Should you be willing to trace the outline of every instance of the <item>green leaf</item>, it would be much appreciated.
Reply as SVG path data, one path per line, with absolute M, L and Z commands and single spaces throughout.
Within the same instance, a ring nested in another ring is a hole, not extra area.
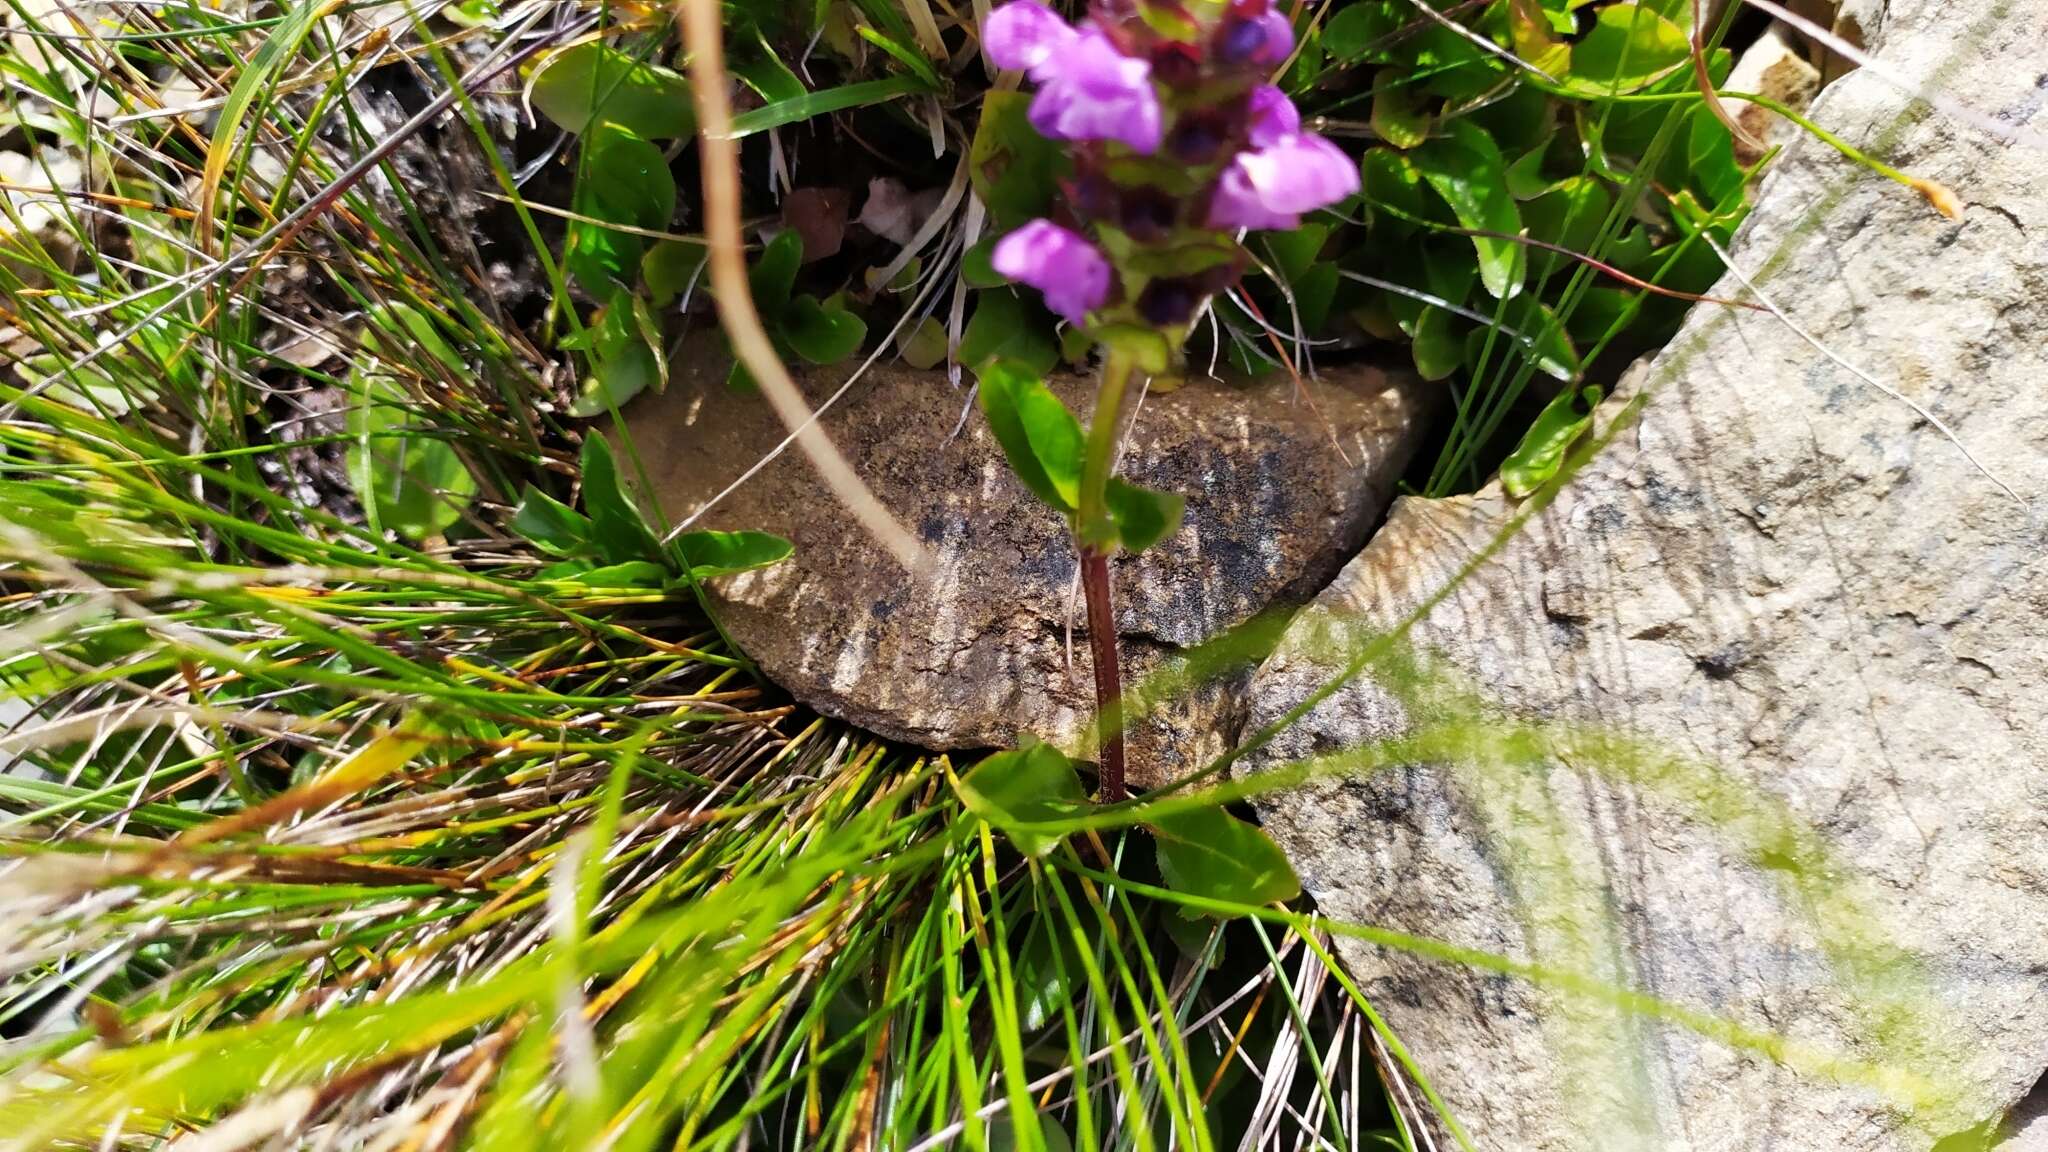
M 974 190 L 1003 232 L 1045 213 L 1054 200 L 1058 179 L 1069 167 L 1060 145 L 1040 135 L 1027 118 L 1032 95 L 1028 92 L 993 90 L 983 94 L 979 122 L 969 153 L 969 172 Z
M 1218 808 L 1205 808 L 1160 818 L 1150 823 L 1156 837 L 1158 868 L 1168 887 L 1180 892 L 1221 901 L 1253 906 L 1291 900 L 1300 893 L 1300 884 L 1284 853 L 1262 830 Z
M 828 89 L 788 96 L 734 117 L 730 132 L 733 137 L 739 138 L 840 111 L 884 103 L 904 95 L 926 91 L 928 87 L 921 79 L 913 76 L 897 76 L 843 85 Z
M 1336 261 L 1321 259 L 1331 231 L 1329 225 L 1308 223 L 1292 231 L 1268 233 L 1263 236 L 1305 330 L 1315 332 L 1322 329 L 1341 281 L 1341 271 Z
M 752 47 L 743 47 L 730 57 L 729 70 L 767 104 L 800 99 L 809 94 L 803 82 L 788 66 L 762 33 L 755 29 Z
M 676 206 L 676 184 L 661 150 L 648 141 L 612 124 L 601 124 L 586 137 L 583 161 L 572 200 L 574 211 L 593 220 L 657 231 L 668 226 Z M 612 285 L 636 274 L 647 242 L 640 236 L 577 219 L 569 224 L 566 260 L 570 273 L 592 293 L 608 293 Z
M 1733 138 L 1727 127 L 1703 104 L 1693 110 L 1689 124 L 1686 167 L 1689 180 L 1710 202 L 1719 203 L 1739 193 L 1744 182 L 1743 172 L 1734 157 Z
M 1503 488 L 1509 496 L 1519 499 L 1530 495 L 1556 476 L 1571 445 L 1590 428 L 1602 393 L 1599 387 L 1590 385 L 1578 390 L 1564 389 L 1541 412 L 1513 453 L 1503 463 L 1500 470 Z
M 1006 285 L 1011 282 L 992 266 L 993 249 L 1001 239 L 1001 235 L 989 235 L 963 253 L 960 266 L 960 277 L 970 288 L 985 289 Z
M 1182 955 L 1193 961 L 1221 964 L 1228 953 L 1225 938 L 1218 936 L 1216 924 L 1174 914 L 1157 916 L 1157 921 Z M 1215 1070 L 1213 1064 L 1208 1070 L 1212 1075 Z M 1161 901 L 1160 908 L 1169 907 Z M 1200 1082 L 1207 1082 L 1206 1077 Z
M 989 360 L 996 359 L 1014 360 L 1041 375 L 1051 372 L 1060 357 L 1050 313 L 1010 288 L 994 288 L 975 293 L 975 310 L 965 326 L 958 351 L 959 363 L 978 374 Z
M 1503 322 L 1522 337 L 1514 343 L 1517 353 L 1533 362 L 1540 371 L 1562 382 L 1571 383 L 1576 377 L 1580 367 L 1579 354 L 1552 308 L 1529 296 L 1523 296 L 1510 303 Z
M 641 589 L 661 589 L 668 583 L 669 572 L 665 566 L 649 561 L 635 560 L 583 570 L 572 577 L 575 583 L 590 587 Z
M 1511 44 L 1516 54 L 1540 71 L 1556 76 L 1566 72 L 1570 65 L 1569 47 L 1557 41 L 1550 15 L 1537 0 L 1508 0 L 1508 20 Z
M 732 532 L 702 530 L 683 534 L 676 542 L 693 578 L 700 580 L 747 571 L 780 563 L 794 552 L 790 541 L 769 533 L 753 531 Z
M 614 354 L 595 357 L 578 393 L 565 410 L 570 417 L 588 419 L 607 413 L 660 382 L 659 357 L 643 344 L 635 343 Z
M 1063 837 L 1033 827 L 1074 817 L 1087 807 L 1086 795 L 1073 761 L 1054 747 L 1027 737 L 1028 743 L 1018 749 L 996 753 L 984 759 L 956 782 L 956 790 L 967 811 L 1004 832 L 1021 853 L 1035 857 L 1047 855 Z
M 660 345 L 660 334 L 644 302 L 622 289 L 614 292 L 602 315 L 591 329 L 591 369 L 581 385 L 578 394 L 565 411 L 574 418 L 591 418 L 608 412 L 649 388 L 665 385 L 664 352 Z
M 1542 193 L 1550 185 L 1545 170 L 1550 141 L 1545 141 L 1507 164 L 1506 177 L 1510 193 L 1519 201 L 1526 201 Z
M 1382 223 L 1391 228 L 1395 235 L 1407 235 L 1415 229 L 1415 221 L 1430 219 L 1430 203 L 1425 199 L 1422 175 L 1409 155 L 1387 148 L 1381 147 L 1368 150 L 1361 157 L 1362 193 L 1367 202 L 1390 211 L 1377 219 L 1376 230 Z
M 1093 330 L 1090 336 L 1113 355 L 1122 357 L 1138 371 L 1156 377 L 1168 373 L 1172 368 L 1172 346 L 1161 332 L 1151 327 L 1132 324 L 1108 324 Z
M 1176 532 L 1181 524 L 1185 509 L 1185 499 L 1181 494 L 1161 492 L 1130 484 L 1116 477 L 1109 477 L 1105 497 L 1111 519 L 1124 549 L 1134 554 L 1143 552 Z
M 1463 365 L 1465 348 L 1458 336 L 1456 316 L 1440 307 L 1424 307 L 1413 324 L 1403 326 L 1411 330 L 1411 355 L 1417 371 L 1425 380 L 1435 381 L 1448 378 Z
M 1529 238 L 1563 247 L 1577 253 L 1590 253 L 1613 206 L 1612 196 L 1604 182 L 1587 176 L 1574 176 L 1559 181 L 1520 206 Z M 1570 269 L 1570 258 L 1556 252 L 1538 250 L 1530 256 L 1533 274 L 1539 281 L 1557 271 Z
M 352 377 L 354 396 L 345 421 L 351 439 L 345 455 L 346 471 L 372 525 L 419 541 L 442 533 L 459 519 L 477 490 L 476 482 L 451 445 L 419 429 L 417 415 L 404 403 L 404 393 L 397 380 L 370 372 Z
M 1500 85 L 1506 66 L 1454 29 L 1433 22 L 1425 24 L 1402 49 L 1418 75 L 1426 76 L 1425 87 L 1429 92 L 1455 104 L 1478 100 Z
M 560 556 L 575 556 L 587 553 L 592 549 L 595 530 L 590 519 L 528 483 L 524 489 L 521 503 L 508 524 L 510 529 L 549 554 Z
M 673 70 L 636 59 L 605 44 L 595 41 L 575 46 L 554 57 L 533 81 L 532 102 L 550 121 L 571 132 L 583 133 L 595 122 L 613 123 L 640 137 L 654 139 L 681 138 L 695 135 L 693 98 L 685 76 Z
M 1576 342 L 1589 346 L 1598 344 L 1621 330 L 1635 296 L 1631 290 L 1595 285 L 1584 293 L 1566 321 L 1568 332 Z
M 581 455 L 583 501 L 594 528 L 594 539 L 601 557 L 612 564 L 660 556 L 658 540 L 627 492 L 609 444 L 602 436 L 592 434 L 586 438 Z
M 1042 502 L 1062 513 L 1071 514 L 1077 508 L 1084 443 L 1083 433 L 1076 418 L 1030 367 L 1011 360 L 996 360 L 982 371 L 977 400 L 1013 471 Z
M 1408 5 L 1389 3 L 1384 0 L 1364 0 L 1342 8 L 1330 18 L 1321 35 L 1322 48 L 1335 60 L 1346 64 L 1364 60 L 1382 62 L 1390 58 L 1388 50 L 1393 44 L 1393 39 L 1405 26 L 1414 12 Z
M 907 68 L 922 81 L 927 90 L 937 91 L 943 85 L 933 65 L 923 54 L 884 34 L 868 24 L 862 23 L 855 28 L 861 38 L 878 47 Z
M 1315 265 L 1328 240 L 1331 229 L 1329 225 L 1318 223 L 1305 223 L 1293 231 L 1265 233 L 1262 238 L 1276 269 L 1289 281 L 1298 279 L 1308 273 Z
M 1594 99 L 1637 92 L 1685 63 L 1691 55 L 1688 33 L 1652 9 L 1639 4 L 1623 3 L 1600 8 L 1593 28 L 1571 50 L 1570 76 L 1562 77 L 1567 94 Z
M 1515 202 L 1508 188 L 1504 160 L 1488 133 L 1468 120 L 1455 120 L 1446 126 L 1446 135 L 1432 139 L 1409 153 L 1422 176 L 1448 205 L 1464 227 L 1515 236 L 1521 233 L 1521 219 Z M 1478 254 L 1482 281 L 1490 294 L 1498 298 L 1511 296 L 1521 289 L 1524 269 L 1524 246 L 1510 240 L 1476 236 L 1471 239 Z
M 866 324 L 860 317 L 841 307 L 827 307 L 810 294 L 795 297 L 778 318 L 778 334 L 797 355 L 814 364 L 827 365 L 838 363 L 858 351 L 866 335 Z
M 898 352 L 905 363 L 916 369 L 929 370 L 946 359 L 948 347 L 948 336 L 944 325 L 934 317 L 926 316 L 899 337 L 897 342 Z
M 1432 118 L 1427 109 L 1425 94 L 1404 75 L 1388 71 L 1375 84 L 1369 122 L 1374 131 L 1391 146 L 1405 150 L 1421 144 L 1428 138 Z
M 1504 156 L 1518 156 L 1538 146 L 1555 134 L 1558 121 L 1558 99 L 1538 84 L 1518 81 L 1507 93 L 1468 114 L 1471 119 L 1489 133 Z
M 1075 986 L 1084 970 L 1067 933 L 1060 931 L 1045 916 L 1033 919 L 1025 940 L 1013 959 L 1013 966 L 1019 1023 L 1026 1033 L 1034 1033 L 1059 1019 L 1062 1006 L 1070 1000 Z
M 749 284 L 756 306 L 765 316 L 778 317 L 789 304 L 802 259 L 802 237 L 793 229 L 784 229 L 768 242 L 749 270 Z
M 681 240 L 662 240 L 654 243 L 641 261 L 641 277 L 648 289 L 653 307 L 666 308 L 695 283 L 701 281 L 709 251 L 701 242 Z

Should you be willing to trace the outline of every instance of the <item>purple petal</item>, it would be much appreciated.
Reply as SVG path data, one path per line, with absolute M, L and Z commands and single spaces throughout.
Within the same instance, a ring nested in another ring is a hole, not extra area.
M 1268 208 L 1255 190 L 1242 167 L 1243 156 L 1220 176 L 1212 195 L 1207 220 L 1208 226 L 1215 229 L 1290 230 L 1299 226 L 1300 220 L 1297 214 L 1275 212 Z
M 1248 185 L 1266 210 L 1280 214 L 1297 214 L 1333 205 L 1358 192 L 1361 183 L 1358 165 L 1332 142 L 1311 133 L 1298 133 L 1281 139 L 1260 150 L 1238 156 L 1232 171 L 1241 171 Z
M 1028 223 L 1003 237 L 996 245 L 992 255 L 993 268 L 1002 275 L 1042 291 L 1047 307 L 1074 323 L 1082 323 L 1087 313 L 1101 306 L 1108 297 L 1112 269 L 1101 253 L 1082 236 L 1041 218 Z
M 1037 80 L 1044 82 L 1048 75 L 1042 75 L 1070 48 L 1079 35 L 1061 17 L 1036 0 L 1014 0 L 990 13 L 982 28 L 983 45 L 989 57 L 999 68 L 1027 70 Z
M 1069 140 L 1118 140 L 1141 154 L 1152 154 L 1160 144 L 1164 126 L 1160 104 L 1151 82 L 1149 62 L 1123 56 L 1099 29 L 1088 28 L 1061 54 L 1048 60 L 1040 70 L 1042 88 L 1034 99 L 1028 116 L 1036 129 L 1047 138 Z
M 1254 88 L 1249 98 L 1249 139 L 1253 149 L 1262 149 L 1273 145 L 1283 138 L 1298 133 L 1300 129 L 1299 113 L 1288 97 L 1276 86 L 1266 84 Z
M 1271 10 L 1257 21 L 1262 33 L 1262 42 L 1253 57 L 1255 62 L 1263 64 L 1277 64 L 1284 60 L 1292 50 L 1294 39 L 1293 27 L 1287 17 L 1278 10 Z
M 1293 46 L 1293 28 L 1286 16 L 1277 10 L 1269 10 L 1264 15 L 1249 19 L 1233 18 L 1225 23 L 1217 43 L 1217 53 L 1226 64 L 1277 65 L 1286 58 Z

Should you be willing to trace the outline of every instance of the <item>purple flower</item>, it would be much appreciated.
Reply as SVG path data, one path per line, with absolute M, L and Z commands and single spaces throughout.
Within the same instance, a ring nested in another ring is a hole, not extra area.
M 1235 19 L 1225 25 L 1218 42 L 1218 53 L 1226 62 L 1234 64 L 1248 63 L 1262 65 L 1278 64 L 1286 58 L 1293 46 L 1293 28 L 1286 16 L 1277 10 L 1269 10 L 1260 16 L 1247 19 Z
M 1285 137 L 1296 134 L 1300 131 L 1300 116 L 1290 99 L 1277 86 L 1266 84 L 1254 88 L 1249 97 L 1249 139 L 1254 150 L 1272 146 Z
M 1075 39 L 1057 54 L 1047 57 L 1034 74 L 1042 85 L 1029 110 L 1029 120 L 1041 134 L 1054 140 L 1118 140 L 1141 154 L 1156 152 L 1163 133 L 1162 107 L 1150 80 L 1150 62 L 1123 56 L 1100 29 L 1089 27 L 1078 32 Z
M 1035 0 L 1014 0 L 990 13 L 982 29 L 983 44 L 990 60 L 1000 68 L 1026 70 L 1036 81 L 1044 82 L 1055 72 L 1058 59 L 1071 48 L 1080 35 L 1052 10 Z
M 1049 221 L 1038 218 L 1003 237 L 993 250 L 992 265 L 1001 275 L 1041 290 L 1048 308 L 1077 324 L 1107 299 L 1112 273 L 1105 257 L 1083 237 Z
M 1352 160 L 1328 140 L 1310 133 L 1289 133 L 1252 152 L 1240 154 L 1219 180 L 1211 200 L 1208 222 L 1212 228 L 1291 229 L 1298 226 L 1300 214 L 1332 205 L 1357 192 L 1360 186 L 1360 173 Z

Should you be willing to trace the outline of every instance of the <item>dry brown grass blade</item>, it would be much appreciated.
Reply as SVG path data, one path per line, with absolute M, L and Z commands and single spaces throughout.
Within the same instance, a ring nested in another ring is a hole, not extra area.
M 738 357 L 838 499 L 905 569 L 921 570 L 927 562 L 923 550 L 860 479 L 832 441 L 815 422 L 806 403 L 772 345 L 752 302 L 743 250 L 737 140 L 729 133 L 732 115 L 722 51 L 721 5 L 718 0 L 677 0 L 690 58 L 689 71 L 700 127 L 699 143 L 710 276 L 720 319 Z

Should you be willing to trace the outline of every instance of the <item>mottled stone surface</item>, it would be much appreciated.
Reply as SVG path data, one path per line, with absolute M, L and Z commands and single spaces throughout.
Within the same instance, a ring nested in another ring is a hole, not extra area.
M 1805 140 L 1766 185 L 1735 258 L 1818 341 L 1946 420 L 1974 455 L 2034 507 L 2005 494 L 1913 409 L 1857 378 L 1771 315 L 1704 309 L 1603 414 L 1613 442 L 1490 556 L 1514 509 L 1495 492 L 1449 501 L 1405 500 L 1254 680 L 1252 721 L 1275 719 L 1331 676 L 1335 655 L 1314 640 L 1337 621 L 1369 634 L 1420 614 L 1406 641 L 1439 673 L 1417 682 L 1369 673 L 1317 706 L 1251 768 L 1423 731 L 1466 741 L 1413 764 L 1268 800 L 1262 811 L 1325 912 L 1626 986 L 1762 1037 L 1789 1037 L 1793 1063 L 1560 986 L 1353 942 L 1343 954 L 1481 1149 L 1925 1150 L 2007 1115 L 2048 1067 L 2048 518 L 2048 21 L 2048 4 L 1956 5 L 1892 0 L 1882 58 L 1953 99 L 2037 135 L 2008 143 L 1914 105 L 1864 70 L 1822 93 L 1815 119 L 1890 162 L 1953 187 L 1971 204 L 1960 223 L 1937 216 L 1921 199 Z M 1453 682 L 1502 717 L 1460 726 Z M 2010 1128 L 2038 1140 L 2039 1117 L 2021 1108 Z M 1516 742 L 1517 725 L 1546 725 L 1553 740 Z M 1600 736 L 1642 741 L 1622 756 Z
M 1743 51 L 1726 80 L 1719 86 L 1722 90 L 1765 96 L 1799 112 L 1805 112 L 1821 86 L 1821 72 L 1794 47 L 1794 35 L 1783 25 L 1774 25 Z M 1750 139 L 1735 139 L 1735 153 L 1739 164 L 1754 164 L 1768 148 L 1790 144 L 1804 131 L 1798 125 L 1756 102 L 1724 97 L 1721 106 Z
M 1013 479 L 977 408 L 959 426 L 970 396 L 938 374 L 879 365 L 828 412 L 823 424 L 866 482 L 933 555 L 932 571 L 916 576 L 899 569 L 832 499 L 794 447 L 713 508 L 700 527 L 765 529 L 791 538 L 796 554 L 788 563 L 721 582 L 714 591 L 725 627 L 767 674 L 805 703 L 884 735 L 939 749 L 1010 745 L 1024 731 L 1070 745 L 1094 712 L 1084 615 L 1070 592 L 1077 561 L 1062 521 Z M 1144 556 L 1117 562 L 1118 614 L 1128 680 L 1276 603 L 1306 601 L 1366 540 L 1414 447 L 1431 387 L 1409 377 L 1356 366 L 1309 384 L 1305 397 L 1286 379 L 1247 386 L 1202 380 L 1146 399 L 1127 438 L 1122 474 L 1135 482 L 1187 495 L 1189 511 L 1180 533 Z M 778 443 L 784 432 L 762 399 L 728 392 L 716 357 L 688 355 L 666 394 L 640 398 L 626 414 L 630 430 L 648 456 L 661 506 L 672 519 L 689 515 Z M 1223 751 L 1248 667 L 1133 728 L 1130 778 L 1140 786 L 1168 779 Z M 1052 385 L 1080 413 L 1092 404 L 1093 380 L 1062 376 Z M 799 374 L 814 407 L 838 387 L 842 372 Z M 1070 604 L 1075 605 L 1071 664 L 1066 638 Z

